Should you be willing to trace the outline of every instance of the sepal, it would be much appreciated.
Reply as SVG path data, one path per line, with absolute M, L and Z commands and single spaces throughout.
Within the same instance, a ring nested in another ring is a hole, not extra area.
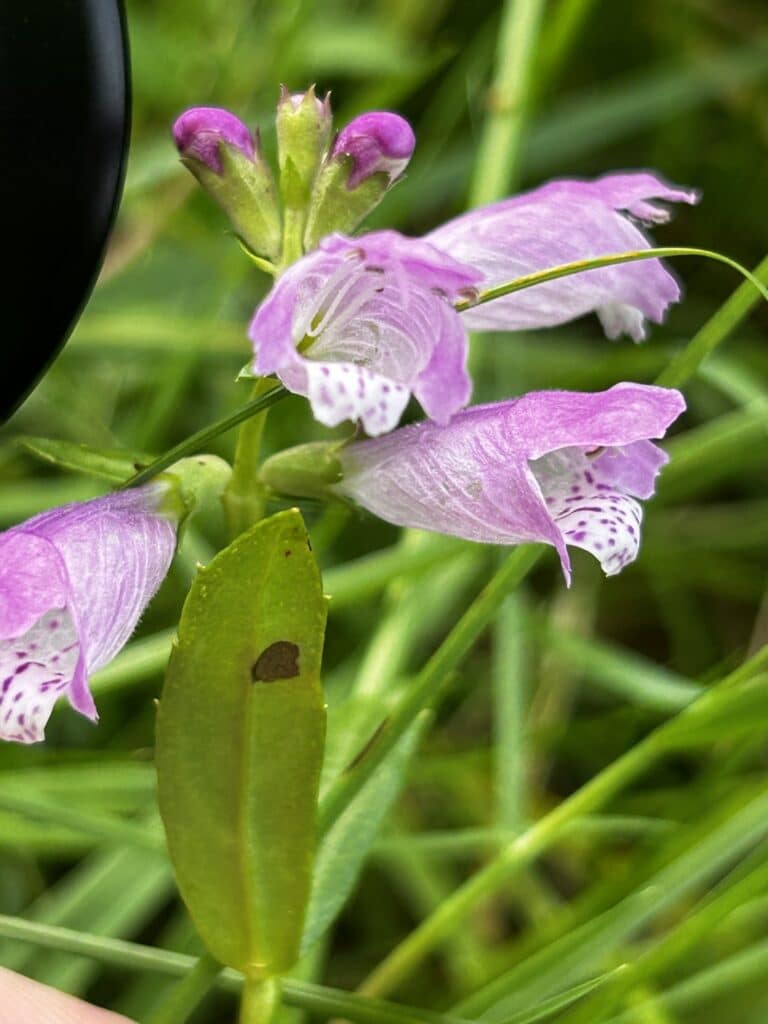
M 334 492 L 334 486 L 342 480 L 342 467 L 338 454 L 344 443 L 313 442 L 282 451 L 265 460 L 259 471 L 259 478 L 264 485 L 277 494 L 293 497 L 321 500 L 338 499 L 339 495 Z

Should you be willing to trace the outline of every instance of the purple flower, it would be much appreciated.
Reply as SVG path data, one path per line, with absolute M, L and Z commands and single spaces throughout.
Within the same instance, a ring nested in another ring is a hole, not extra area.
M 339 132 L 332 150 L 332 157 L 349 156 L 353 164 L 347 183 L 348 189 L 355 189 L 370 176 L 377 173 L 387 173 L 390 183 L 402 173 L 409 161 L 415 147 L 415 137 L 409 122 L 394 113 L 374 111 L 360 115 Z
M 249 332 L 255 351 L 254 371 L 261 375 L 276 373 L 289 390 L 308 397 L 317 420 L 330 427 L 346 419 L 361 420 L 367 432 L 375 436 L 395 427 L 412 391 L 431 418 L 443 423 L 469 400 L 471 386 L 466 367 L 467 341 L 465 329 L 451 303 L 478 280 L 478 274 L 421 240 L 407 239 L 393 231 L 380 231 L 353 240 L 337 234 L 324 239 L 319 249 L 294 264 L 279 280 L 255 314 Z
M 237 150 L 252 162 L 255 156 L 254 139 L 245 124 L 233 114 L 223 108 L 205 107 L 196 107 L 188 110 L 178 117 L 173 126 L 173 134 L 178 150 L 182 156 L 196 159 L 218 174 L 223 173 L 219 146 L 224 144 Z
M 648 239 L 635 223 L 662 223 L 669 219 L 669 212 L 653 200 L 694 203 L 699 199 L 696 191 L 671 187 L 649 172 L 609 174 L 593 181 L 559 180 L 520 195 L 464 214 L 428 234 L 425 240 L 482 273 L 482 288 L 489 288 L 539 270 L 582 259 L 649 247 Z M 649 260 L 587 271 L 521 291 L 465 311 L 463 317 L 469 330 L 522 330 L 556 325 L 595 311 L 610 339 L 627 333 L 637 342 L 645 337 L 645 319 L 660 323 L 669 305 L 680 298 L 680 286 L 659 260 Z
M 471 408 L 460 413 L 446 427 L 426 422 L 396 430 L 385 437 L 353 443 L 336 451 L 343 478 L 329 489 L 353 500 L 386 521 L 483 542 L 507 545 L 530 541 L 550 543 L 558 551 L 566 581 L 570 584 L 570 562 L 566 545 L 581 547 L 597 557 L 607 575 L 613 575 L 637 557 L 642 511 L 637 499 L 653 495 L 655 478 L 668 456 L 648 439 L 661 437 L 686 406 L 678 391 L 625 383 L 595 394 L 560 391 L 535 392 L 511 401 Z
M 76 710 L 94 721 L 98 716 L 88 685 L 88 675 L 111 660 L 128 639 L 142 612 L 168 570 L 175 546 L 175 526 L 159 508 L 165 494 L 165 485 L 152 485 L 50 510 L 0 534 L 0 738 L 27 743 L 43 740 L 44 727 L 58 698 L 65 695 Z

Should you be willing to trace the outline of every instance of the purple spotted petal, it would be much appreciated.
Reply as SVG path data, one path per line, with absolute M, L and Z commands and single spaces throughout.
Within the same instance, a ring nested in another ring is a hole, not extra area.
M 222 143 L 238 150 L 249 159 L 253 161 L 255 155 L 253 138 L 247 127 L 235 115 L 224 109 L 208 107 L 198 107 L 188 110 L 178 117 L 173 126 L 174 139 L 181 155 L 199 160 L 218 174 L 222 174 L 222 166 L 218 146 Z
M 330 427 L 346 420 L 360 420 L 367 432 L 375 436 L 395 427 L 412 392 L 417 396 L 430 416 L 443 423 L 468 401 L 471 387 L 466 368 L 467 339 L 463 324 L 450 302 L 476 281 L 478 275 L 422 241 L 408 239 L 388 230 L 350 239 L 335 234 L 324 241 L 319 249 L 288 268 L 256 312 L 249 330 L 255 353 L 254 371 L 261 375 L 276 373 L 288 389 L 308 397 L 317 420 Z
M 394 113 L 373 111 L 359 116 L 341 130 L 333 147 L 332 154 L 352 157 L 353 167 L 346 186 L 351 189 L 356 188 L 372 174 L 384 172 L 388 175 L 391 182 L 401 174 L 407 165 L 415 147 L 415 137 L 409 122 Z
M 637 499 L 651 496 L 656 476 L 667 456 L 648 439 L 661 437 L 686 406 L 678 391 L 640 385 L 621 384 L 601 393 L 538 392 L 507 402 L 471 408 L 457 414 L 447 426 L 426 422 L 394 431 L 385 437 L 350 444 L 339 452 L 344 477 L 336 489 L 386 521 L 489 543 L 511 544 L 534 540 L 552 544 L 558 551 L 567 582 L 571 579 L 567 545 L 581 546 L 599 558 L 606 574 L 613 575 L 637 556 L 641 511 Z
M 57 698 L 65 695 L 75 709 L 93 720 L 98 716 L 87 684 L 88 676 L 111 659 L 127 641 L 145 607 L 167 572 L 175 546 L 175 526 L 156 509 L 162 492 L 153 486 L 54 509 L 0 534 L 0 738 L 25 742 L 41 741 L 46 723 Z
M 425 239 L 483 274 L 483 287 L 491 287 L 531 273 L 577 260 L 650 247 L 648 239 L 634 222 L 663 222 L 669 213 L 654 200 L 694 203 L 699 198 L 695 192 L 669 186 L 650 173 L 610 174 L 593 181 L 556 181 L 530 192 L 470 212 L 451 221 L 427 235 Z M 637 342 L 645 336 L 645 320 L 661 323 L 670 304 L 681 298 L 678 283 L 658 259 L 595 269 L 527 289 L 466 311 L 462 317 L 470 330 L 519 330 L 557 325 L 595 311 L 609 337 L 614 338 L 626 332 Z

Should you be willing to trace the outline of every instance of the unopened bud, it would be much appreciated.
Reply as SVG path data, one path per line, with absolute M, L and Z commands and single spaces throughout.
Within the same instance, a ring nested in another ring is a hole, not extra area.
M 315 95 L 315 89 L 313 85 L 304 93 L 291 93 L 282 86 L 276 117 L 281 198 L 287 207 L 297 210 L 304 210 L 308 204 L 314 182 L 329 145 L 331 135 L 332 119 L 329 95 L 322 101 Z
M 407 165 L 415 147 L 415 138 L 409 122 L 397 115 L 387 112 L 369 112 L 356 118 L 340 132 L 317 179 L 305 234 L 305 249 L 314 249 L 323 237 L 337 231 L 349 233 L 376 207 L 392 184 L 399 178 Z
M 400 116 L 387 112 L 369 112 L 357 117 L 339 133 L 332 150 L 332 155 L 338 157 L 349 156 L 352 162 L 352 168 L 347 181 L 347 188 L 355 189 L 373 174 L 386 173 L 390 183 L 401 175 L 408 163 L 415 147 L 415 136 L 409 123 Z
M 281 227 L 275 187 L 271 171 L 261 155 L 257 138 L 253 137 L 242 121 L 228 111 L 217 108 L 200 107 L 188 110 L 178 118 L 173 127 L 174 138 L 184 163 L 203 186 L 228 215 L 236 232 L 253 252 L 275 260 L 280 252 Z

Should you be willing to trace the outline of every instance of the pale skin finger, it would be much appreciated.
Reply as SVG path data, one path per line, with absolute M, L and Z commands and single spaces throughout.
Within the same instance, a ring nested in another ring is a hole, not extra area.
M 96 1007 L 3 968 L 0 968 L 0 1024 L 77 1024 L 133 1024 L 128 1018 Z

